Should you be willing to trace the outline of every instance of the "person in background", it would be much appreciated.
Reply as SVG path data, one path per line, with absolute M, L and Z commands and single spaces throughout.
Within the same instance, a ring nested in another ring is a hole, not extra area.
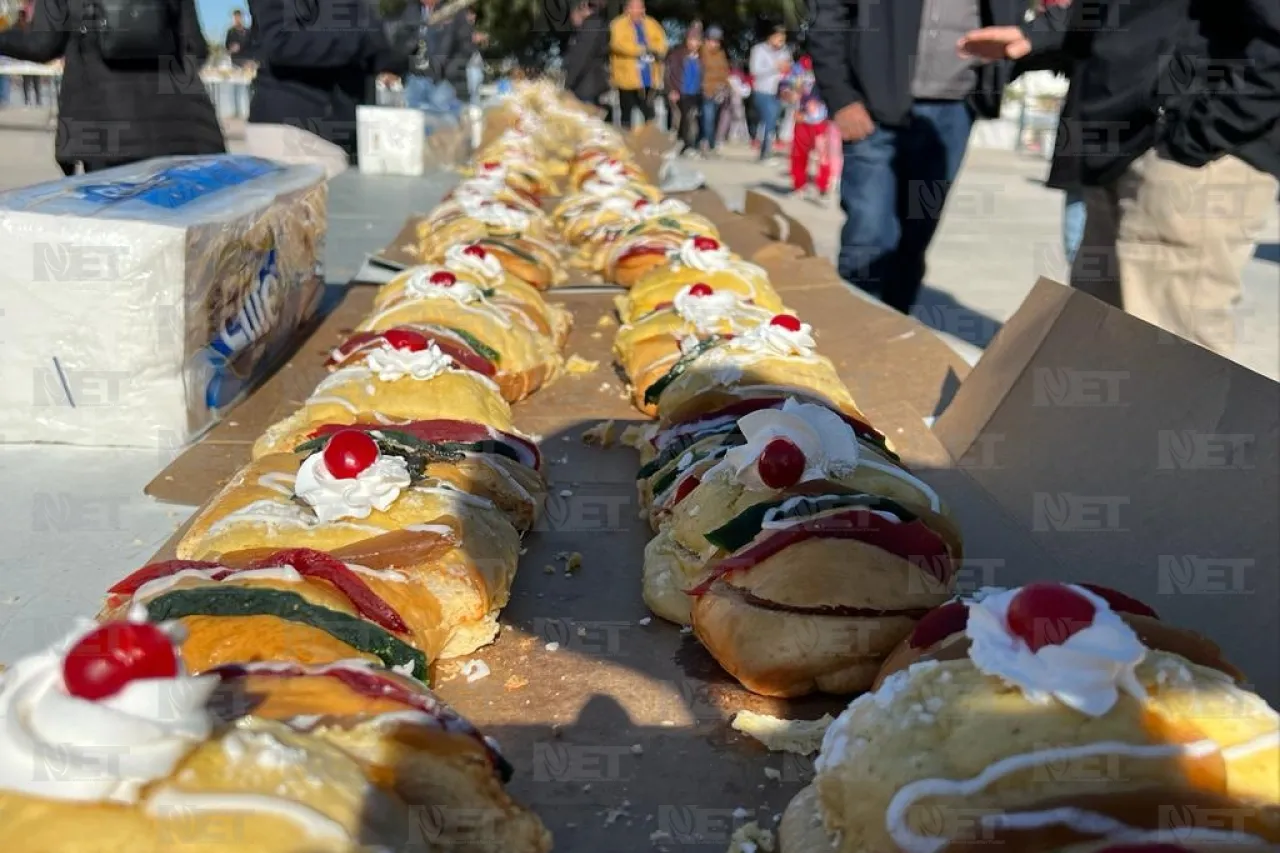
M 24 106 L 42 106 L 42 78 L 35 75 L 22 75 L 22 82 Z M 25 30 L 30 27 L 30 16 L 28 8 L 24 7 L 19 9 L 17 22 L 16 26 Z
M 569 39 L 564 58 L 565 78 L 565 88 L 583 103 L 593 106 L 601 106 L 609 90 L 608 63 L 610 54 L 609 43 L 609 30 L 596 2 L 588 0 L 577 4 L 570 14 L 570 21 L 574 29 Z
M 684 41 L 669 53 L 666 60 L 665 77 L 667 84 L 672 127 L 681 143 L 680 154 L 697 153 L 701 118 L 703 71 L 701 59 L 702 25 L 695 21 L 687 30 Z
M 232 23 L 225 34 L 224 47 L 234 66 L 243 67 L 252 61 L 251 30 L 245 25 L 242 11 L 237 9 L 232 12 Z
M 709 155 L 715 152 L 718 140 L 718 131 L 721 114 L 730 97 L 729 62 L 722 45 L 723 31 L 719 26 L 711 25 L 706 31 L 701 50 L 702 70 L 701 143 L 705 152 Z
M 806 192 L 809 182 L 809 164 L 811 155 L 816 155 L 817 165 L 815 184 L 817 194 L 815 200 L 822 202 L 826 201 L 832 178 L 832 158 L 830 154 L 828 140 L 830 124 L 827 109 L 817 91 L 809 57 L 805 55 L 797 64 L 799 70 L 794 79 L 798 100 L 791 152 L 791 168 L 793 193 Z
M 371 78 L 381 73 L 402 74 L 405 68 L 393 55 L 382 21 L 360 0 L 329 0 L 322 15 L 303 24 L 297 19 L 293 0 L 249 0 L 255 35 L 255 57 L 258 63 L 246 129 L 246 145 L 253 154 L 283 162 L 309 162 L 322 164 L 330 176 L 338 174 L 357 159 L 356 108 L 368 99 Z
M 752 127 L 748 110 L 748 106 L 751 102 L 752 89 L 750 77 L 740 65 L 733 65 L 729 77 L 730 93 L 729 108 L 727 118 L 726 140 L 746 143 L 752 140 Z
M 1062 51 L 1073 61 L 1071 91 L 1074 133 L 1069 141 L 1077 152 L 1086 208 L 1084 236 L 1071 273 L 1071 286 L 1229 358 L 1236 347 L 1236 306 L 1241 297 L 1243 269 L 1275 204 L 1280 167 L 1280 4 L 1272 0 L 1242 0 L 1204 8 L 1188 0 L 1074 0 L 1062 40 Z M 982 28 L 966 34 L 957 46 L 965 55 L 1018 60 L 1032 53 L 1036 41 L 1021 27 Z M 1084 131 L 1105 126 L 1107 134 Z
M 488 34 L 475 28 L 477 18 L 474 10 L 469 9 L 465 12 L 472 30 L 472 51 L 469 57 L 466 72 L 467 89 L 470 103 L 479 103 L 480 89 L 484 81 L 484 66 L 482 54 L 480 49 L 488 43 Z
M 662 88 L 662 61 L 667 55 L 667 45 L 662 26 L 654 19 L 646 15 L 644 0 L 627 0 L 623 13 L 613 20 L 610 26 L 611 75 L 614 88 L 618 90 L 619 104 L 619 122 L 623 128 L 631 128 L 633 111 L 639 108 L 646 122 L 654 120 L 654 94 Z
M 411 0 L 406 10 L 404 21 L 416 24 L 419 30 L 419 47 L 410 62 L 410 73 L 404 81 L 406 106 L 423 110 L 429 117 L 455 124 L 461 111 L 460 95 L 467 92 L 467 66 L 474 49 L 473 28 L 466 12 L 457 9 L 443 10 L 441 0 Z
M 58 101 L 59 118 L 54 144 L 56 160 L 66 175 L 74 174 L 78 168 L 88 172 L 162 156 L 225 153 L 225 141 L 212 103 L 204 86 L 192 84 L 209 53 L 193 0 L 172 0 L 162 6 L 168 30 L 155 41 L 155 60 L 114 61 L 103 57 L 98 32 L 67 24 L 93 14 L 81 0 L 35 0 L 29 28 L 12 28 L 0 33 L 0 55 L 46 64 L 62 57 L 65 61 Z
M 955 42 L 977 22 L 1012 25 L 1021 19 L 1024 0 L 917 0 L 863 5 L 849 0 L 816 0 L 816 14 L 810 33 L 810 47 L 818 87 L 844 140 L 841 204 L 847 218 L 841 233 L 838 267 L 843 279 L 905 314 L 910 312 L 924 281 L 926 252 L 938 225 L 947 194 L 963 160 L 975 114 L 995 118 L 1008 76 L 1007 64 L 983 65 L 957 55 Z
M 776 136 L 780 110 L 778 92 L 779 84 L 790 70 L 792 62 L 791 54 L 786 42 L 786 28 L 778 25 L 771 32 L 767 39 L 753 46 L 749 56 L 749 69 L 753 82 L 753 99 L 759 115 L 759 131 L 756 139 L 760 149 L 760 161 L 766 160 L 771 154 L 773 143 Z

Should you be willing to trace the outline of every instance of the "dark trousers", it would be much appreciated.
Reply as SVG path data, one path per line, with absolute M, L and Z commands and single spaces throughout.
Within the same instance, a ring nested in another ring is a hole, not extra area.
M 677 103 L 679 120 L 678 129 L 679 137 L 682 143 L 682 152 L 692 149 L 696 149 L 698 145 L 701 122 L 702 94 L 698 93 L 692 94 L 681 94 Z
M 844 279 L 901 312 L 909 313 L 921 288 L 925 273 L 925 255 L 940 220 L 946 196 L 963 160 L 973 119 L 969 106 L 959 101 L 923 101 L 914 103 L 906 126 L 893 128 L 878 127 L 872 135 L 856 143 L 845 143 L 840 202 L 847 218 L 841 233 L 839 272 Z
M 41 90 L 42 78 L 35 76 L 23 76 L 22 81 L 23 86 L 24 104 L 29 106 L 33 104 L 40 107 L 42 101 Z
M 760 159 L 765 159 L 771 155 L 771 147 L 776 137 L 777 127 L 781 105 L 778 96 L 761 92 L 754 92 L 752 98 L 759 116 L 760 126 L 756 138 L 760 145 Z
M 632 115 L 634 110 L 638 108 L 642 113 L 645 123 L 654 121 L 654 90 L 650 88 L 634 90 L 619 90 L 619 120 L 622 128 L 630 128 L 632 124 Z

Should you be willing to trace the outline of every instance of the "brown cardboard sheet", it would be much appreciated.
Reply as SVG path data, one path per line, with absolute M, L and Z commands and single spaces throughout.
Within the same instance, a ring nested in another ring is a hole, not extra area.
M 1278 519 L 1280 515 L 1280 385 L 1069 288 L 1042 279 L 998 335 L 935 426 L 939 438 L 969 482 L 961 490 L 984 495 L 1011 529 L 995 537 L 990 514 L 966 525 L 967 543 L 992 559 L 985 582 L 1009 586 L 1048 574 L 1039 566 L 1010 558 L 1010 548 L 1030 542 L 1060 568 L 1062 578 L 1110 585 L 1146 601 L 1172 623 L 1199 630 L 1215 640 L 1272 703 L 1280 702 L 1280 604 Z

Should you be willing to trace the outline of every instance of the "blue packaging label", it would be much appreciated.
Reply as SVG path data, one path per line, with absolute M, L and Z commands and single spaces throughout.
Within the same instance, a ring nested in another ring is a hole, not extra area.
M 226 157 L 179 164 L 160 171 L 145 180 L 79 185 L 75 193 L 85 200 L 106 204 L 127 201 L 137 201 L 156 207 L 175 209 L 222 190 L 249 182 L 269 173 L 281 171 L 283 167 L 266 160 L 249 157 Z
M 310 313 L 312 306 L 303 304 L 310 289 L 304 285 L 298 272 L 293 274 L 293 280 L 285 282 L 280 271 L 278 252 L 274 245 L 262 255 L 257 273 L 237 310 L 224 321 L 218 333 L 205 348 L 203 356 L 208 365 L 205 405 L 214 411 L 230 405 L 274 367 L 276 360 L 288 347 L 297 324 Z

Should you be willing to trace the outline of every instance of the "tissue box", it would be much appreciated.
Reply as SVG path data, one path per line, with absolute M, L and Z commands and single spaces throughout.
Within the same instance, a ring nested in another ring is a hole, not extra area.
M 357 106 L 357 138 L 359 169 L 362 174 L 421 176 L 424 172 L 424 149 L 426 134 L 425 114 L 417 109 L 375 106 Z
M 327 187 L 320 167 L 282 165 L 248 156 L 162 158 L 0 194 L 0 443 L 41 442 L 171 449 L 190 442 L 249 392 L 295 345 L 297 329 L 313 316 L 321 295 L 323 246 L 327 225 Z

